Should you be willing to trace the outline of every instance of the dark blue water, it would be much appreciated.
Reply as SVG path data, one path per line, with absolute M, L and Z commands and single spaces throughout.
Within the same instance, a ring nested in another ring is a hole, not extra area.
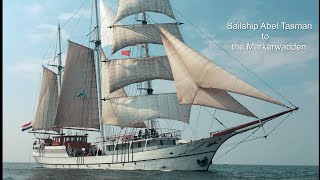
M 236 180 L 243 179 L 247 180 L 254 179 L 277 179 L 300 180 L 314 180 L 319 179 L 319 166 L 270 166 L 258 165 L 260 166 L 252 165 L 214 165 L 210 166 L 209 171 L 172 171 L 168 172 L 156 171 L 121 171 L 99 170 L 78 170 L 56 169 L 49 169 L 40 167 L 37 163 L 3 163 L 3 179 L 13 179 L 17 180 L 24 179 L 40 180 L 51 179 L 67 180 L 82 179 L 98 180 L 102 179 L 119 180 L 165 180 L 169 179 L 196 180 L 200 180 L 213 179 L 217 180 L 224 179 Z

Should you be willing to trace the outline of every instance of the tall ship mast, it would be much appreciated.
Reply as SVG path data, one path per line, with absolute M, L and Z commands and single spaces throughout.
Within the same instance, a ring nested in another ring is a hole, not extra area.
M 60 29 L 58 25 L 59 39 L 59 58 L 58 65 L 49 65 L 57 68 L 57 73 L 43 65 L 42 80 L 37 109 L 32 130 L 28 133 L 33 133 L 37 138 L 33 145 L 33 156 L 38 164 L 48 168 L 136 170 L 208 170 L 217 151 L 225 141 L 234 136 L 250 130 L 256 131 L 266 123 L 299 109 L 293 105 L 289 106 L 268 95 L 226 70 L 192 48 L 184 40 L 179 27 L 182 23 L 177 21 L 169 0 L 119 0 L 118 12 L 113 22 L 108 28 L 102 27 L 103 18 L 99 16 L 98 7 L 102 12 L 105 5 L 94 0 L 96 25 L 95 30 L 94 49 L 69 40 L 64 68 L 62 65 Z M 235 114 L 241 117 L 249 117 L 251 121 L 218 131 L 208 133 L 207 137 L 188 141 L 183 138 L 181 130 L 173 128 L 162 128 L 161 122 L 168 120 L 181 123 L 188 126 L 190 121 L 190 114 L 193 106 L 197 106 L 220 110 Z M 258 99 L 282 108 L 282 111 L 260 118 L 235 99 L 230 93 Z M 157 89 L 153 89 L 154 80 L 166 80 L 174 83 L 175 92 L 161 92 Z M 108 30 L 113 34 L 109 37 L 112 41 L 111 54 L 107 56 L 101 45 L 101 33 Z M 165 23 L 157 23 L 148 13 L 163 14 L 175 22 Z M 165 54 L 161 55 L 152 52 L 152 45 L 161 45 Z M 123 24 L 123 19 L 134 16 L 134 24 Z M 124 59 L 109 58 L 121 51 L 122 55 L 130 56 Z M 140 54 L 134 57 L 130 57 L 136 46 Z M 94 133 L 99 133 L 98 138 L 90 141 L 90 136 Z M 133 86 L 137 93 L 130 92 Z M 123 50 L 129 47 L 131 50 Z

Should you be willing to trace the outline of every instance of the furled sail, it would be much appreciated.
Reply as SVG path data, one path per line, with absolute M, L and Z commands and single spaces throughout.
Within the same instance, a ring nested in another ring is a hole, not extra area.
M 109 84 L 109 88 L 110 93 L 115 91 L 121 88 L 131 84 L 151 80 L 158 79 L 169 80 L 173 80 L 173 78 L 171 70 L 170 65 L 166 56 L 153 56 L 155 57 L 150 57 L 130 59 L 123 59 L 107 61 L 105 65 L 107 68 L 106 73 L 104 78 L 108 78 L 105 80 L 110 82 L 105 84 Z
M 218 89 L 236 93 L 256 98 L 279 105 L 287 107 L 285 105 L 269 96 L 263 93 L 254 87 L 243 81 L 214 63 L 199 53 L 195 51 L 182 42 L 177 38 L 165 29 L 160 27 L 164 37 L 163 40 L 166 44 L 166 51 L 171 54 L 171 58 L 168 54 L 169 61 L 173 71 L 173 75 L 176 82 L 177 87 L 182 89 L 186 89 L 188 83 L 184 82 L 189 81 L 194 83 L 198 88 L 209 89 Z M 189 93 L 189 97 L 182 97 L 185 99 L 195 99 L 197 94 Z M 172 66 L 181 67 L 178 73 Z M 189 78 L 186 80 L 185 79 L 182 74 L 187 74 Z
M 181 34 L 177 23 L 166 23 L 162 24 L 147 24 L 125 25 L 117 25 L 113 26 L 113 34 L 112 43 L 113 41 L 112 53 L 114 53 L 119 50 L 125 47 L 134 45 L 138 44 L 149 43 L 158 44 L 162 44 L 161 38 L 160 35 L 161 33 L 158 27 L 159 26 L 160 26 L 167 30 L 176 37 L 182 41 L 183 41 L 182 35 Z
M 131 15 L 140 13 L 145 12 L 155 12 L 164 14 L 174 19 L 175 19 L 169 0 L 119 0 L 119 4 L 117 16 L 115 22 L 115 23 L 126 17 L 130 16 Z
M 120 126 L 121 126 L 118 119 L 116 114 L 112 106 L 110 99 L 106 99 L 102 101 L 102 114 L 103 124 L 109 125 Z M 110 98 L 127 97 L 127 95 L 124 90 L 123 88 L 120 89 L 114 92 L 109 95 Z M 140 123 L 130 124 L 127 126 L 126 127 L 144 128 L 147 126 L 143 123 L 145 122 L 138 122 Z
M 189 119 L 190 115 L 191 105 L 180 105 L 178 101 L 177 97 L 175 93 L 171 93 L 167 94 L 160 94 L 145 96 L 124 97 L 118 98 L 111 98 L 110 100 L 114 111 L 117 116 L 117 118 L 121 127 L 129 127 L 133 124 L 139 123 L 147 120 L 159 118 L 176 120 L 184 122 L 189 124 Z
M 96 76 L 94 60 L 94 51 L 91 49 L 75 43 L 69 42 L 68 50 L 64 72 L 63 80 L 59 99 L 57 115 L 55 125 L 65 127 L 73 127 L 94 128 L 99 129 L 98 104 Z
M 57 76 L 55 73 L 44 67 L 43 66 L 43 71 L 41 87 L 40 93 L 37 110 L 35 118 L 35 122 L 33 124 L 33 130 L 52 130 L 56 116 L 58 103 L 58 91 Z

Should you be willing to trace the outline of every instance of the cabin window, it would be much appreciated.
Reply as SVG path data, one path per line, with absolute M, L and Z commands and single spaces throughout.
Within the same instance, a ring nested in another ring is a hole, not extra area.
M 138 147 L 141 147 L 141 142 L 138 142 Z
M 115 148 L 115 150 L 118 150 L 118 145 L 116 145 Z
M 113 146 L 108 146 L 108 150 L 111 151 L 113 150 Z
M 160 145 L 163 145 L 163 140 L 160 140 Z
M 176 141 L 174 140 L 172 140 L 173 145 L 176 145 Z
M 122 149 L 126 149 L 126 144 L 123 144 L 122 147 Z
M 70 141 L 70 137 L 66 137 L 65 140 L 66 141 Z

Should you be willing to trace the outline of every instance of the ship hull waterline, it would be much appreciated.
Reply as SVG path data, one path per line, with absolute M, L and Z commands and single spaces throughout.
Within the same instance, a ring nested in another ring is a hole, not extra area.
M 230 133 L 219 137 L 212 137 L 199 140 L 183 144 L 179 144 L 174 146 L 159 149 L 130 153 L 132 152 L 120 154 L 112 153 L 108 155 L 94 156 L 69 157 L 64 146 L 60 146 L 60 153 L 55 152 L 55 150 L 46 148 L 42 150 L 36 149 L 33 152 L 34 159 L 42 166 L 48 168 L 93 169 L 127 170 L 208 170 L 212 159 L 218 149 L 226 140 L 232 136 Z

